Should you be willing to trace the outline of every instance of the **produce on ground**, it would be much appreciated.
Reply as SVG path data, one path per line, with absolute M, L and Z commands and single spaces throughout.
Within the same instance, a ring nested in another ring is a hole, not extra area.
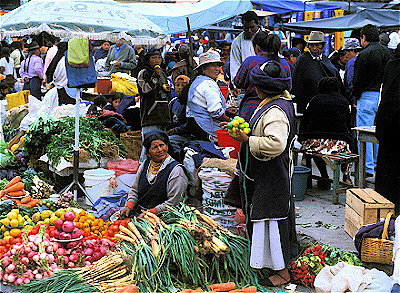
M 328 245 L 319 245 L 319 244 L 311 247 L 306 250 L 297 260 L 293 261 L 290 265 L 290 271 L 293 281 L 299 284 L 303 285 L 307 287 L 314 287 L 314 282 L 316 277 L 323 267 L 328 266 L 333 266 L 340 262 L 345 262 L 351 265 L 361 266 L 363 264 L 358 257 L 354 253 L 350 252 L 341 251 L 340 249 L 332 247 Z

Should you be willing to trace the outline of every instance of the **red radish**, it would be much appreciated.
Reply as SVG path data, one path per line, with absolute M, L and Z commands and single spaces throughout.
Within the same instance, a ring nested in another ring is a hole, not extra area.
M 63 248 L 61 247 L 57 249 L 57 254 L 60 256 L 66 255 L 67 251 Z
M 75 222 L 69 221 L 65 221 L 63 225 L 62 226 L 62 230 L 65 232 L 69 233 L 73 232 L 74 228 L 75 228 L 74 223 Z
M 52 254 L 48 254 L 47 257 L 49 263 L 53 263 L 55 259 L 54 255 Z
M 35 279 L 42 279 L 43 277 L 43 275 L 39 273 L 35 275 Z
M 76 265 L 72 262 L 69 262 L 68 265 L 69 268 L 74 268 L 75 266 Z
M 53 252 L 53 247 L 54 246 L 50 245 L 46 247 L 46 252 L 50 254 L 51 253 Z
M 37 256 L 37 253 L 33 251 L 32 251 L 28 253 L 28 257 L 31 261 L 32 259 L 36 254 Z
M 23 279 L 21 278 L 17 278 L 17 280 L 15 282 L 16 285 L 21 285 L 23 283 Z
M 30 262 L 29 261 L 28 257 L 22 257 L 20 260 L 22 264 L 26 265 Z
M 93 250 L 91 248 L 87 248 L 84 250 L 84 254 L 88 256 L 92 256 L 93 254 Z
M 67 248 L 70 249 L 77 247 L 78 243 L 74 241 L 71 242 L 67 244 Z M 72 238 L 74 238 L 73 236 Z
M 30 282 L 30 278 L 26 277 L 23 279 L 23 283 L 26 284 Z
M 54 235 L 53 233 L 55 239 L 61 239 L 59 238 L 60 236 L 60 232 L 58 230 L 54 231 Z
M 80 237 L 82 234 L 80 230 L 81 229 L 75 228 L 74 228 L 71 235 L 72 239 L 76 239 Z
M 62 229 L 62 228 L 64 221 L 62 219 L 58 219 L 60 220 L 57 220 L 54 224 L 57 230 L 61 231 Z
M 5 266 L 9 266 L 7 265 L 11 264 L 11 260 L 8 256 L 4 256 L 6 257 L 3 257 L 3 265 Z
M 14 265 L 16 264 L 11 263 L 11 264 L 7 266 L 6 271 L 8 271 L 8 273 L 13 272 L 16 266 Z
M 38 254 L 37 254 L 33 256 L 32 259 L 33 261 L 38 262 L 40 259 Z
M 72 212 L 66 212 L 64 215 L 64 220 L 67 221 L 73 221 L 75 218 L 75 214 Z
M 15 274 L 9 274 L 8 276 L 8 280 L 6 280 L 10 283 L 13 283 L 16 279 L 16 278 Z

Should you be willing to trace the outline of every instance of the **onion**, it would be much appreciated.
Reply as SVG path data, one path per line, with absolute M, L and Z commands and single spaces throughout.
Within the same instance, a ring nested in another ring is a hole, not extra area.
M 32 259 L 33 261 L 38 262 L 40 259 L 38 254 L 37 254 L 33 256 Z
M 74 248 L 78 246 L 78 243 L 76 241 L 71 241 L 73 242 L 69 242 L 67 245 L 67 248 L 72 249 L 70 248 Z M 72 237 L 73 239 L 73 236 Z
M 26 277 L 23 279 L 23 283 L 26 284 L 30 282 L 30 278 Z
M 48 254 L 47 257 L 49 263 L 53 263 L 55 259 L 54 255 L 52 254 Z
M 70 263 L 71 262 L 76 262 L 78 260 L 78 256 L 75 254 L 73 254 L 69 256 Z
M 67 251 L 63 248 L 61 247 L 57 249 L 57 254 L 60 256 L 66 255 Z
M 74 268 L 75 266 L 76 265 L 72 262 L 69 262 L 68 265 L 69 268 Z
M 85 266 L 88 266 L 92 264 L 88 261 L 85 261 Z
M 47 255 L 44 251 L 43 253 L 41 253 L 39 257 L 41 260 L 46 259 L 47 259 Z
M 89 248 L 87 248 L 84 250 L 84 254 L 88 256 L 94 255 L 93 254 L 93 249 Z
M 57 220 L 54 224 L 57 230 L 61 231 L 62 229 L 62 228 L 64 221 L 62 219 L 58 219 L 60 220 Z
M 42 279 L 43 277 L 43 275 L 39 273 L 35 275 L 35 279 Z
M 64 220 L 67 221 L 73 221 L 75 218 L 75 214 L 72 212 L 66 212 L 64 215 Z
M 32 250 L 30 246 L 25 246 L 25 253 L 30 253 Z
M 14 271 L 15 267 L 16 267 L 15 264 L 11 263 L 12 264 L 8 265 L 6 269 L 7 269 L 11 272 Z
M 5 266 L 9 266 L 7 265 L 11 264 L 11 260 L 8 256 L 4 256 L 6 257 L 3 257 L 3 265 Z
M 102 256 L 105 256 L 107 253 L 107 251 L 105 247 L 100 247 L 100 252 Z
M 6 280 L 10 283 L 13 283 L 16 279 L 16 278 L 15 274 L 9 274 L 8 276 L 8 280 Z
M 31 272 L 35 275 L 38 274 L 38 270 L 36 269 L 33 271 Z
M 15 282 L 16 285 L 18 285 L 22 284 L 24 280 L 21 278 L 17 278 Z
M 22 257 L 20 260 L 22 264 L 26 265 L 30 262 L 29 261 L 28 257 Z
M 37 252 L 38 250 L 38 246 L 33 243 L 32 248 L 32 250 Z
M 28 253 L 28 259 L 32 260 L 32 259 L 37 253 L 33 251 L 32 251 Z
M 80 230 L 81 229 L 75 228 L 74 227 L 72 234 L 71 233 L 72 239 L 76 239 L 80 237 L 82 234 Z
M 12 250 L 11 248 L 11 254 L 14 255 L 15 255 L 17 251 L 14 247 Z
M 95 259 L 95 260 L 99 260 L 102 256 L 100 252 L 95 252 L 93 256 Z
M 73 232 L 73 231 L 75 227 L 74 222 L 69 221 L 65 221 L 63 225 L 62 226 L 62 230 L 65 232 L 69 233 Z
M 6 272 L 3 276 L 3 281 L 6 282 L 8 281 L 8 278 L 9 274 L 7 273 Z
M 54 246 L 50 245 L 46 247 L 46 252 L 50 254 L 51 253 L 53 252 L 53 247 Z

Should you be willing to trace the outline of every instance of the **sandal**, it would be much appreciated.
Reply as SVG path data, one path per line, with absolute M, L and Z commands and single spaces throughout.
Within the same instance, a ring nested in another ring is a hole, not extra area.
M 277 285 L 273 284 L 269 276 L 268 278 L 267 278 L 263 280 L 262 285 L 264 285 L 270 287 L 275 287 L 282 286 L 287 284 L 291 281 L 289 277 L 289 280 L 284 278 L 283 276 L 278 273 L 274 274 L 273 276 L 275 275 L 279 277 L 280 278 L 285 281 L 284 283 Z

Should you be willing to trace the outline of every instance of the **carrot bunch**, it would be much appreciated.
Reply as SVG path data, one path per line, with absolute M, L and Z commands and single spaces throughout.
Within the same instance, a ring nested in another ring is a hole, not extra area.
M 0 198 L 9 199 L 11 199 L 15 201 L 17 205 L 22 206 L 28 207 L 32 208 L 38 204 L 39 200 L 35 199 L 33 199 L 28 195 L 24 189 L 24 183 L 20 181 L 22 180 L 20 176 L 16 176 L 9 182 L 1 192 L 0 194 Z M 14 199 L 17 198 L 21 198 L 19 197 L 24 197 L 21 199 Z
M 255 293 L 257 292 L 257 288 L 253 286 L 251 287 L 243 288 L 239 289 L 241 288 L 236 289 L 236 284 L 233 282 L 229 282 L 227 283 L 213 284 L 209 286 L 212 291 L 207 292 L 209 293 L 220 292 L 224 292 L 239 293 L 241 292 L 246 293 L 244 292 L 251 293 Z M 198 288 L 194 290 L 189 289 L 185 289 L 179 293 L 188 293 L 205 292 L 200 288 Z
M 9 182 L 1 192 L 1 198 L 6 197 L 20 197 L 26 195 L 26 191 L 24 189 L 24 183 L 21 182 L 21 178 L 20 176 L 16 176 Z

